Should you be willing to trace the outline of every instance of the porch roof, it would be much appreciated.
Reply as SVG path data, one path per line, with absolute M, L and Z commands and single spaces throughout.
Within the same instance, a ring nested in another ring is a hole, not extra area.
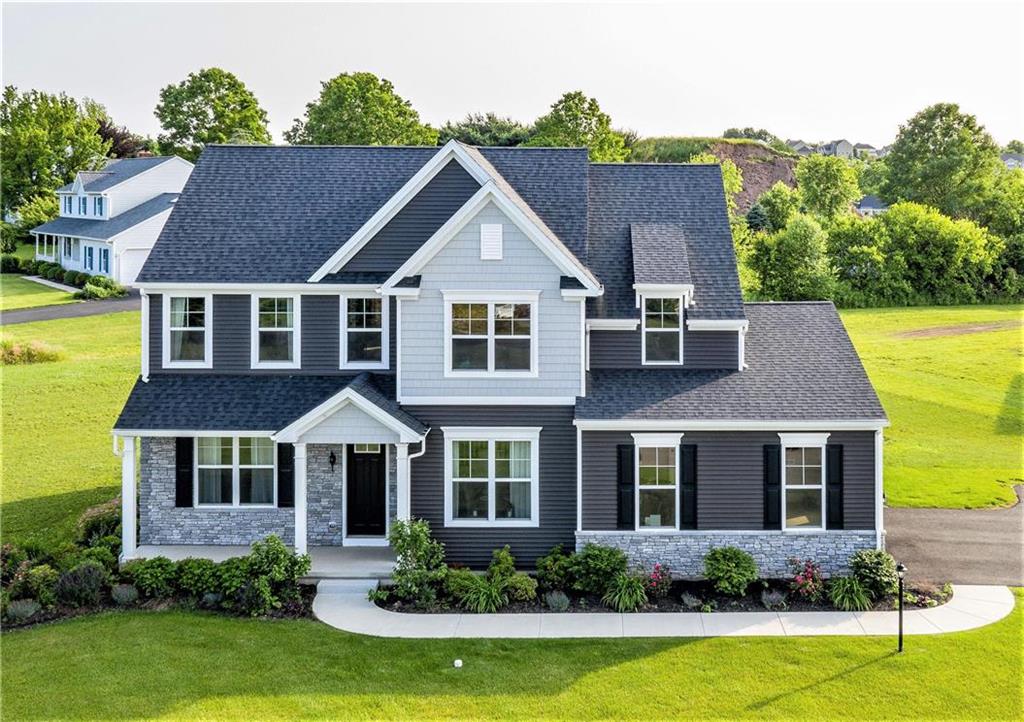
M 31 233 L 69 236 L 101 241 L 107 241 L 151 218 L 172 208 L 179 194 L 175 193 L 163 193 L 139 205 L 125 211 L 107 220 L 75 217 L 60 217 L 31 229 Z

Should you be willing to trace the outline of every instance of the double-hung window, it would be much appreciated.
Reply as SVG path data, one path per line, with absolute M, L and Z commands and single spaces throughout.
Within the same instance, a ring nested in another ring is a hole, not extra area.
M 679 529 L 679 450 L 680 434 L 635 434 L 635 461 L 636 495 L 635 504 L 637 529 Z
M 825 528 L 825 450 L 828 434 L 780 434 L 783 448 L 782 460 L 783 508 L 784 529 L 797 530 L 820 530 Z
M 645 297 L 643 299 L 643 363 L 649 365 L 682 364 L 682 306 L 681 297 Z
M 72 247 L 73 249 L 72 239 L 64 236 L 63 241 L 63 254 L 65 258 L 72 258 Z
M 99 272 L 109 274 L 110 270 L 109 258 L 110 254 L 109 248 L 103 247 L 99 249 Z
M 210 506 L 272 506 L 276 504 L 276 485 L 275 464 L 276 446 L 271 439 L 264 437 L 198 437 L 196 441 L 195 497 L 194 502 L 197 507 Z
M 277 294 L 273 295 L 252 295 L 251 320 L 252 337 L 251 342 L 251 367 L 256 368 L 297 368 L 300 364 L 300 296 Z
M 87 215 L 87 205 L 88 199 L 84 196 L 79 197 L 78 209 L 79 215 Z
M 72 206 L 73 202 L 71 196 L 63 196 L 63 210 L 66 215 L 70 215 L 72 212 Z
M 537 526 L 539 522 L 539 428 L 497 428 L 444 428 L 445 442 L 445 526 Z
M 93 209 L 94 215 L 98 216 L 102 216 L 104 213 L 104 197 L 98 196 L 93 198 Z
M 164 331 L 163 336 L 163 362 L 165 366 L 190 368 L 209 368 L 212 364 L 212 297 L 207 294 L 191 294 L 182 296 L 164 295 L 163 306 Z
M 388 367 L 388 302 L 375 293 L 344 294 L 341 298 L 341 354 L 340 363 L 343 368 L 366 369 L 379 369 Z
M 446 375 L 490 375 L 531 376 L 537 374 L 537 352 L 536 315 L 538 292 L 504 294 L 502 298 L 489 299 L 487 294 L 448 292 L 446 296 Z
M 83 254 L 84 258 L 83 261 L 83 265 L 85 269 L 90 271 L 94 270 L 94 246 L 85 246 Z

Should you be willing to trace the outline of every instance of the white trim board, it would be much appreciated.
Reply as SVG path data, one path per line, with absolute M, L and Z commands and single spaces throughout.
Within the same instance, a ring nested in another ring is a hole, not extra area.
M 401 443 L 412 443 L 421 441 L 423 436 L 407 426 L 352 389 L 345 388 L 272 436 L 274 440 L 280 443 L 296 443 L 303 434 L 348 404 L 352 404 L 372 418 L 399 435 Z
M 589 419 L 574 419 L 573 424 L 584 430 L 661 431 L 683 430 L 690 431 L 720 431 L 737 430 L 760 431 L 816 431 L 821 429 L 840 430 L 878 430 L 889 425 L 889 421 L 873 420 L 830 420 L 786 421 L 772 420 L 656 420 Z
M 749 326 L 749 321 L 745 320 L 731 319 L 690 319 L 688 318 L 686 322 L 687 328 L 694 331 L 741 331 L 745 332 Z
M 513 396 L 466 396 L 453 395 L 449 396 L 400 396 L 398 402 L 404 406 L 430 406 L 437 405 L 460 406 L 566 406 L 576 405 L 576 397 L 554 396 L 549 397 L 525 396 L 521 397 Z

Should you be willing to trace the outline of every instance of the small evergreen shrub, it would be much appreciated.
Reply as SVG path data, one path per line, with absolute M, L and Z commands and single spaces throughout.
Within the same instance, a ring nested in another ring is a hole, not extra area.
M 58 601 L 69 606 L 81 607 L 86 606 L 94 606 L 99 604 L 103 590 L 107 581 L 107 573 L 101 564 L 92 560 L 85 560 L 70 570 L 63 572 L 56 583 L 55 590 Z
M 63 277 L 64 268 L 57 264 L 53 264 L 45 271 L 45 279 L 59 282 Z
M 570 599 L 562 590 L 554 590 L 544 594 L 544 604 L 554 612 L 562 613 L 568 611 L 570 604 Z
M 740 597 L 744 595 L 749 585 L 758 579 L 758 571 L 756 563 L 751 555 L 736 547 L 728 546 L 711 549 L 705 557 L 704 564 L 706 578 L 712 582 L 716 591 L 725 595 Z
M 66 285 L 74 285 L 75 280 L 79 272 L 72 270 L 65 270 L 62 277 L 62 282 Z
M 444 560 L 444 545 L 432 538 L 429 525 L 425 520 L 395 521 L 389 533 L 389 542 L 396 555 L 397 560 L 392 576 L 394 584 L 394 595 L 399 599 L 421 607 L 428 607 L 436 601 L 437 588 L 445 579 L 447 570 Z
M 511 600 L 521 602 L 529 602 L 535 600 L 537 596 L 537 590 L 538 584 L 536 580 L 524 573 L 515 573 L 505 581 L 508 594 Z
M 897 595 L 899 582 L 895 559 L 885 550 L 866 549 L 856 552 L 851 558 L 849 564 L 854 576 L 872 599 L 880 599 L 885 597 Z
M 86 283 L 90 277 L 90 275 L 86 273 L 82 272 L 78 272 L 75 276 L 73 285 L 79 287 L 83 287 Z
M 516 574 L 515 560 L 508 545 L 505 546 L 492 552 L 492 559 L 487 570 L 487 575 L 490 580 L 502 580 L 506 581 Z
M 5 254 L 0 255 L 0 273 L 9 274 L 17 274 L 22 272 L 20 261 L 16 255 L 4 253 Z
M 474 583 L 474 579 L 477 575 L 469 569 L 463 568 L 457 569 L 448 569 L 445 577 L 444 586 L 446 593 L 456 601 L 460 600 L 465 593 Z
M 275 609 L 280 608 L 282 602 L 274 595 L 270 579 L 265 576 L 250 577 L 238 592 L 237 599 L 239 611 L 254 617 L 268 615 Z
M 136 603 L 139 597 L 139 593 L 136 587 L 130 584 L 114 584 L 111 589 L 111 596 L 114 602 L 119 606 L 130 606 Z
M 28 561 L 28 553 L 22 548 L 9 543 L 4 543 L 0 548 L 0 581 L 5 585 L 9 583 L 23 562 Z
M 870 608 L 871 602 L 867 592 L 856 577 L 837 577 L 830 580 L 828 586 L 828 592 L 830 600 L 835 608 L 844 611 L 864 611 Z
M 199 558 L 187 558 L 177 563 L 176 576 L 177 587 L 185 594 L 198 600 L 206 593 L 216 591 L 217 587 L 217 566 L 212 560 Z
M 537 559 L 537 581 L 541 588 L 549 590 L 562 590 L 571 588 L 573 581 L 572 573 L 573 561 L 572 555 L 566 555 L 563 551 L 561 545 L 555 545 L 548 554 Z
M 573 557 L 572 566 L 573 587 L 576 591 L 601 597 L 605 594 L 611 581 L 616 575 L 627 572 L 627 558 L 624 552 L 617 548 L 587 543 L 582 550 Z
M 123 572 L 146 598 L 162 598 L 169 597 L 173 593 L 176 570 L 174 562 L 165 557 L 160 556 L 149 559 L 131 561 L 124 567 Z
M 761 593 L 761 602 L 765 609 L 771 611 L 783 611 L 788 608 L 787 597 L 786 593 L 780 590 L 765 589 Z
M 37 601 L 30 599 L 19 599 L 10 602 L 6 608 L 6 617 L 14 623 L 19 624 L 29 621 L 34 616 L 41 610 L 41 606 Z
M 644 575 L 619 572 L 611 580 L 601 601 L 616 611 L 623 613 L 636 611 L 647 603 L 647 580 Z

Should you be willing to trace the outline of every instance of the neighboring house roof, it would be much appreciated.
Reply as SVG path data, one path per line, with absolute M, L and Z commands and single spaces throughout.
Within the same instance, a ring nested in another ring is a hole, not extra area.
M 854 149 L 876 150 L 872 145 L 865 143 L 857 143 L 854 145 Z
M 154 156 L 146 157 L 108 160 L 101 170 L 79 172 L 78 179 L 82 181 L 84 191 L 89 192 L 102 192 L 135 176 L 173 159 L 177 156 Z M 72 191 L 74 182 L 57 189 L 58 193 Z
M 653 369 L 590 371 L 587 395 L 577 400 L 576 419 L 608 419 L 706 421 L 796 421 L 845 420 L 886 421 L 885 413 L 832 302 L 746 304 L 746 313 L 750 321 L 745 354 L 748 367 L 745 371 Z
M 409 413 L 399 408 L 394 399 L 393 378 L 365 373 L 355 375 L 232 375 L 210 374 L 153 374 L 147 382 L 137 381 L 115 425 L 115 430 L 160 431 L 186 430 L 199 431 L 280 431 L 346 388 L 350 389 L 420 435 L 428 428 Z
M 1020 153 L 1008 152 L 1004 152 L 1000 156 L 1004 163 L 1007 161 L 1014 161 L 1018 163 L 1024 163 L 1024 154 Z
M 865 195 L 857 204 L 857 208 L 863 210 L 867 209 L 874 210 L 885 210 L 889 207 L 878 196 L 874 195 Z
M 108 240 L 153 217 L 172 208 L 179 194 L 175 193 L 163 193 L 108 220 L 103 220 L 88 218 L 60 217 L 35 228 L 30 233 L 72 236 L 101 240 Z
M 630 225 L 634 284 L 692 284 L 687 252 L 684 229 L 677 224 L 635 223 Z

